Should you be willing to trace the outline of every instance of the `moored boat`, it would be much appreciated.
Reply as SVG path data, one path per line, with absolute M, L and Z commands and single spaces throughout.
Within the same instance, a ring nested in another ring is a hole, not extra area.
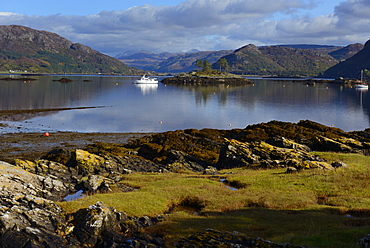
M 135 80 L 135 84 L 158 84 L 158 82 L 157 78 L 150 78 L 144 75 L 139 79 Z
M 358 89 L 368 89 L 368 84 L 364 82 L 363 81 L 363 71 L 362 69 L 361 74 L 360 84 L 356 84 L 355 88 Z

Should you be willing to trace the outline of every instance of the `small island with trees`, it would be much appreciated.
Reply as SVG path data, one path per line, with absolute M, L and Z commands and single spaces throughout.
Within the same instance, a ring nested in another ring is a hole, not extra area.
M 165 84 L 190 85 L 194 85 L 205 86 L 222 84 L 235 85 L 241 85 L 250 84 L 254 83 L 250 80 L 241 76 L 229 73 L 226 72 L 229 66 L 226 59 L 222 58 L 216 64 L 219 69 L 213 69 L 211 64 L 206 60 L 196 60 L 195 65 L 200 69 L 197 71 L 192 71 L 192 72 L 172 77 L 164 78 L 161 82 Z

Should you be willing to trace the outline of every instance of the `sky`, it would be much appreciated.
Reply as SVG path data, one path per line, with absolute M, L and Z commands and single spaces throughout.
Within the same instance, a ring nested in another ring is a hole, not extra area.
M 345 46 L 350 44 L 359 43 L 363 44 L 370 39 L 370 0 L 104 0 L 17 0 L 16 4 L 11 1 L 0 1 L 0 25 L 23 25 L 34 29 L 47 31 L 55 33 L 75 43 L 86 45 L 100 52 L 113 56 L 127 51 L 138 50 L 157 52 L 184 52 L 196 49 L 201 51 L 224 50 L 234 50 L 251 43 L 258 46 L 267 45 L 290 44 L 312 44 Z

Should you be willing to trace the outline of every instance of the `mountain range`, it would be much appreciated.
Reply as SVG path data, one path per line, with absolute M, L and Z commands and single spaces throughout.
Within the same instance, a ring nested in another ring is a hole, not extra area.
M 316 76 L 338 63 L 351 57 L 362 49 L 364 45 L 358 43 L 349 45 L 345 47 L 322 45 L 311 45 L 307 44 L 289 45 L 266 46 L 258 47 L 252 44 L 240 48 L 234 51 L 230 50 L 214 51 L 207 51 L 187 53 L 162 53 L 158 54 L 153 52 L 133 51 L 117 55 L 116 58 L 131 66 L 135 66 L 141 69 L 146 70 L 165 73 L 171 73 L 188 72 L 197 69 L 195 65 L 196 60 L 206 60 L 212 64 L 216 70 L 218 66 L 217 61 L 222 58 L 225 58 L 229 65 L 229 72 L 247 75 L 269 75 L 292 76 Z
M 365 69 L 370 70 L 370 46 L 369 41 L 364 45 L 358 43 L 349 45 L 344 47 L 336 46 L 300 44 L 296 45 L 257 46 L 250 44 L 234 50 L 208 51 L 192 51 L 185 53 L 174 53 L 134 52 L 134 51 L 122 53 L 113 58 L 84 45 L 72 42 L 54 33 L 41 31 L 18 25 L 0 25 L 0 71 L 11 71 L 39 73 L 60 73 L 107 74 L 134 75 L 153 72 L 164 73 L 176 73 L 187 72 L 198 69 L 195 64 L 197 60 L 206 60 L 211 63 L 214 69 L 219 69 L 218 61 L 223 58 L 229 63 L 228 72 L 245 75 L 296 76 L 357 77 L 360 71 Z
M 12 25 L 6 26 L 1 24 L 0 29 L 0 71 L 26 71 L 36 73 L 83 73 L 87 74 L 91 73 L 126 74 L 134 74 L 143 73 L 139 69 L 128 66 L 117 59 L 110 57 L 81 44 L 72 42 L 54 33 L 32 29 L 24 26 Z

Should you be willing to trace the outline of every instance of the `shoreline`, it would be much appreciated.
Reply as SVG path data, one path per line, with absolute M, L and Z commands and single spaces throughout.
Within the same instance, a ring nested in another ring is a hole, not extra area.
M 17 133 L 4 133 L 0 134 L 2 141 L 0 148 L 0 161 L 11 162 L 15 159 L 36 160 L 47 154 L 50 151 L 55 148 L 74 149 L 84 149 L 87 145 L 98 142 L 111 143 L 116 143 L 120 144 L 127 143 L 129 140 L 153 134 L 151 133 L 93 133 L 71 132 L 49 132 L 49 136 L 44 136 L 44 133 L 29 132 L 31 133 L 21 132 Z

